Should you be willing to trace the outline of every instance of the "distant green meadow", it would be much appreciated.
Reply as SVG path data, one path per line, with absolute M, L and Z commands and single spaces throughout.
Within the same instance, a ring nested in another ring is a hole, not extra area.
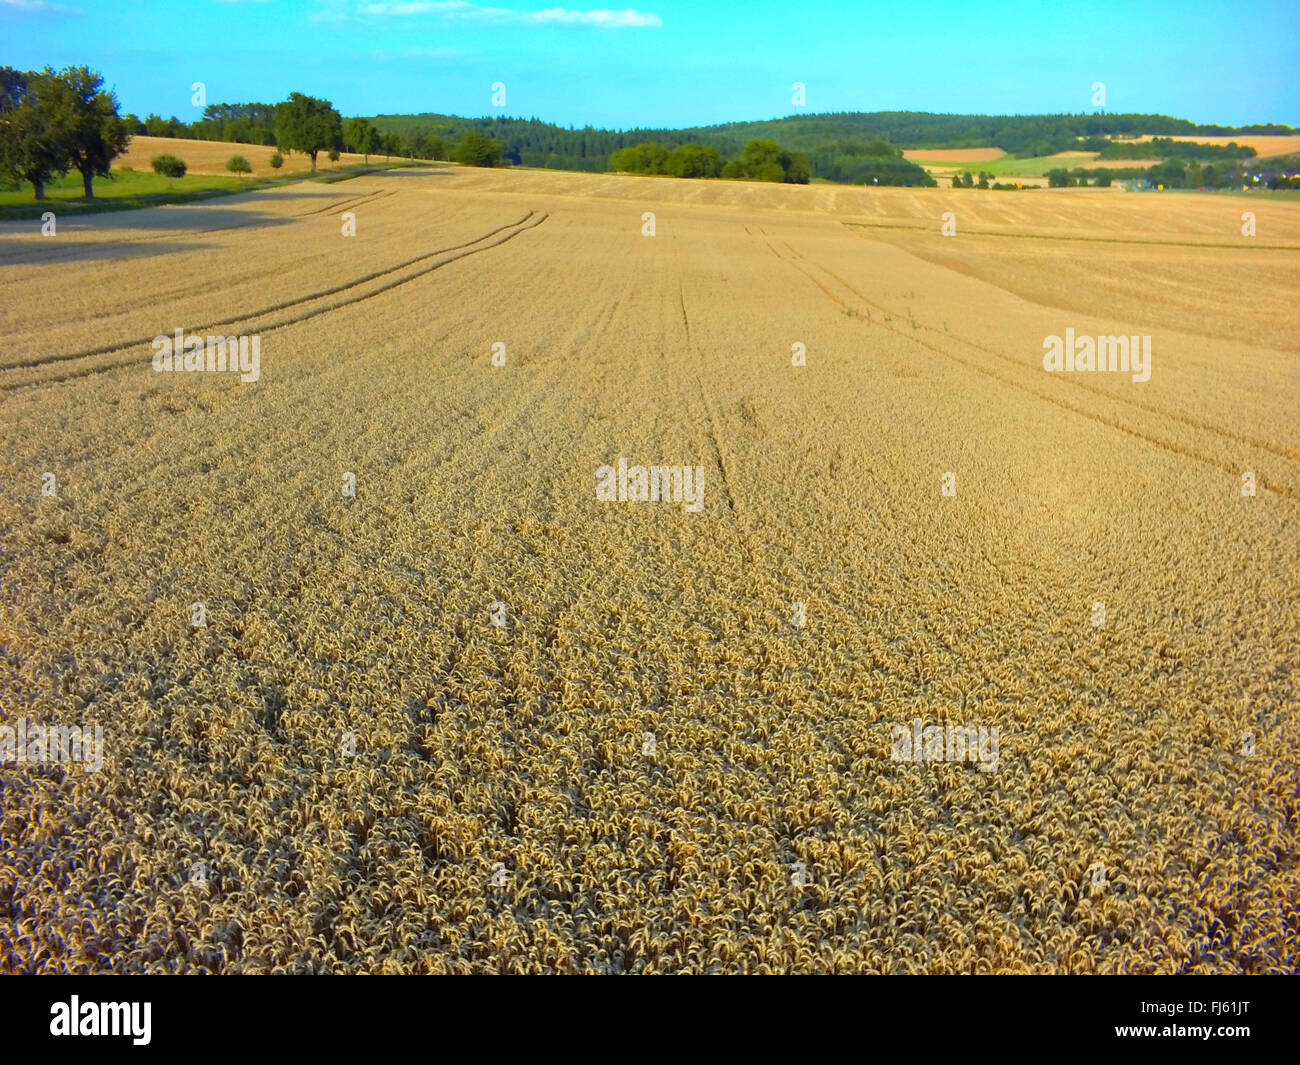
M 1063 168 L 1070 169 L 1090 160 L 1083 157 L 1063 158 L 1055 156 L 1019 157 L 1005 156 L 995 160 L 983 162 L 958 162 L 920 158 L 914 158 L 910 160 L 925 168 L 954 168 L 961 173 L 968 171 L 977 176 L 981 171 L 999 177 L 1042 177 L 1050 170 Z
M 150 171 L 145 172 L 114 169 L 111 178 L 96 178 L 94 182 L 95 199 L 119 199 L 162 194 L 172 192 L 197 192 L 250 185 L 251 181 L 241 181 L 233 176 L 191 175 L 176 179 L 169 179 Z M 45 202 L 62 206 L 90 203 L 83 198 L 83 182 L 80 174 L 75 172 L 48 182 L 45 187 Z M 0 191 L 0 205 L 37 205 L 31 183 L 24 183 L 17 189 Z

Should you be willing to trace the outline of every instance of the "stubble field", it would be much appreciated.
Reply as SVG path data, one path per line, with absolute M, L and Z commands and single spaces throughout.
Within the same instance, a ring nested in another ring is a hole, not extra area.
M 1284 972 L 1298 963 L 1297 507 L 1300 503 L 1300 203 L 1230 196 L 777 186 L 432 166 L 317 187 L 288 186 L 212 203 L 71 220 L 43 239 L 35 222 L 0 225 L 0 720 L 103 726 L 104 766 L 0 764 L 0 968 L 6 971 L 655 972 Z M 151 339 L 175 331 L 260 336 L 260 376 L 153 372 Z M 1043 340 L 1066 332 L 1151 336 L 1151 376 L 1045 372 Z M 619 461 L 701 468 L 704 505 L 599 501 L 596 471 Z M 896 728 L 922 724 L 999 729 L 994 762 L 899 760 Z
M 273 146 L 208 141 L 193 139 L 138 135 L 133 137 L 126 152 L 114 162 L 116 167 L 130 167 L 140 171 L 150 170 L 152 159 L 161 154 L 175 155 L 187 163 L 187 173 L 227 175 L 226 163 L 234 154 L 242 155 L 250 164 L 253 174 L 259 177 L 273 177 L 280 173 L 310 169 L 310 161 L 304 153 L 281 153 L 285 160 L 279 172 L 269 162 L 278 149 Z M 322 172 L 349 166 L 360 166 L 368 160 L 362 154 L 341 153 L 338 162 L 331 162 L 323 151 L 318 155 L 317 168 Z

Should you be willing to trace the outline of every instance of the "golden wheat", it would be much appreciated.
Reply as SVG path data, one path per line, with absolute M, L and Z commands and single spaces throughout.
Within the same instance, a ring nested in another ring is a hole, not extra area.
M 0 496 L 0 722 L 101 723 L 106 731 L 104 769 L 0 765 L 0 970 L 31 972 L 1276 972 L 1296 969 L 1296 547 L 1300 204 L 1238 197 L 832 188 L 440 167 L 83 222 L 73 245 L 9 224 L 0 254 L 4 492 Z M 591 490 L 596 469 L 621 455 L 704 467 L 704 511 L 600 504 Z M 1149 384 L 1044 374 L 1042 339 L 1064 329 L 1154 336 Z M 177 328 L 261 336 L 261 379 L 251 383 L 151 371 L 149 339 Z M 891 758 L 891 727 L 911 722 L 1001 729 L 997 768 Z M 1239 235 L 1245 209 L 1258 214 L 1258 238 Z M 958 212 L 957 237 L 938 231 L 947 209 Z M 357 236 L 341 235 L 341 211 L 357 214 Z M 657 236 L 641 236 L 642 212 L 657 213 Z

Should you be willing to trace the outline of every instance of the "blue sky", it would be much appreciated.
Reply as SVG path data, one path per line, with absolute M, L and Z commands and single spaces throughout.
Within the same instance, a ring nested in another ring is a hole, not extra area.
M 1226 125 L 1270 121 L 1300 126 L 1300 0 L 1110 2 L 1105 0 L 855 2 L 635 0 L 636 8 L 548 7 L 550 0 L 129 0 L 0 0 L 0 64 L 29 68 L 83 63 L 103 73 L 126 111 L 195 118 L 190 85 L 205 82 L 208 102 L 277 102 L 294 90 L 328 98 L 345 114 L 440 112 L 474 116 L 495 113 L 614 128 L 694 125 L 792 114 L 791 84 L 806 84 L 806 111 L 917 110 L 968 113 L 1092 112 L 1092 85 L 1105 83 L 1107 110 L 1153 112 Z M 495 81 L 506 85 L 506 107 L 491 105 Z

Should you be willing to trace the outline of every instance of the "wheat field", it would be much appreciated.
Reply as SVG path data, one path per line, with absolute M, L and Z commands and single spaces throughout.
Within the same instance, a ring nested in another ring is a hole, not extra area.
M 241 155 L 250 163 L 254 176 L 269 177 L 310 168 L 310 159 L 303 153 L 287 153 L 273 146 L 208 141 L 192 139 L 137 135 L 132 137 L 127 149 L 114 163 L 115 167 L 146 171 L 151 168 L 152 159 L 161 154 L 175 155 L 187 163 L 187 173 L 196 174 L 227 175 L 226 164 L 233 155 Z M 360 166 L 368 160 L 364 155 L 342 152 L 337 162 L 331 162 L 324 151 L 317 158 L 317 171 L 330 171 L 349 166 Z M 283 157 L 282 167 L 278 171 L 269 162 L 278 150 Z
M 1297 969 L 1297 724 L 1300 285 L 1300 202 L 1224 195 L 778 186 L 441 166 L 69 221 L 45 239 L 34 222 L 1 224 L 0 721 L 103 726 L 103 764 L 0 764 L 0 969 L 11 972 L 1099 972 L 1288 972 Z M 1045 371 L 1044 338 L 1065 333 L 1151 337 L 1150 379 Z M 260 376 L 154 371 L 152 339 L 175 331 L 260 337 Z M 701 503 L 602 501 L 599 471 L 620 462 L 697 469 Z M 913 724 L 998 731 L 992 760 L 899 757 Z
M 1255 149 L 1259 158 L 1273 158 L 1300 152 L 1300 135 L 1266 134 L 1252 134 L 1254 135 L 1195 136 L 1171 136 L 1171 140 L 1216 145 L 1220 146 L 1234 143 Z M 1112 138 L 1118 141 L 1132 140 L 1138 142 L 1150 141 L 1156 135 L 1146 134 L 1130 138 Z

